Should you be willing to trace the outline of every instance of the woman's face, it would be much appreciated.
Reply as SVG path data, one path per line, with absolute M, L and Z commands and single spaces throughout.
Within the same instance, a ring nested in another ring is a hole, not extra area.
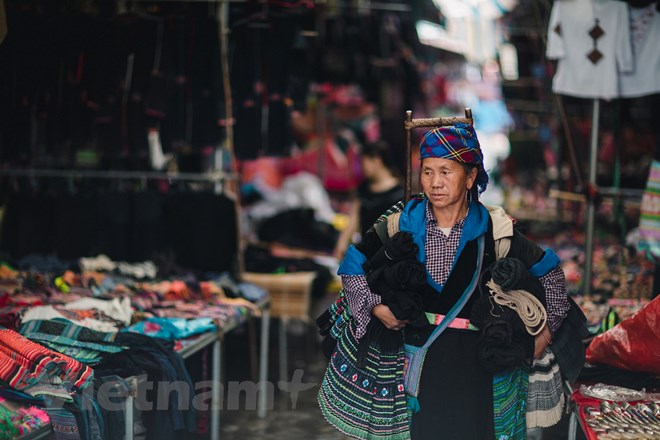
M 382 166 L 382 163 L 380 159 L 375 157 L 363 156 L 361 160 L 362 169 L 364 177 L 368 180 L 373 179 L 377 172 Z
M 422 160 L 420 173 L 421 184 L 423 191 L 436 211 L 437 210 L 453 206 L 459 206 L 467 203 L 466 198 L 466 190 L 471 189 L 476 178 L 477 170 L 473 167 L 468 174 L 465 169 L 460 163 L 448 159 L 434 158 L 426 158 Z

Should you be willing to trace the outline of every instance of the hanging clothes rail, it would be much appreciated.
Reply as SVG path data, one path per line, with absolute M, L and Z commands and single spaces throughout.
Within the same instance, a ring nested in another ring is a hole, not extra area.
M 235 179 L 236 174 L 217 171 L 206 173 L 174 173 L 131 171 L 105 171 L 83 170 L 66 170 L 44 169 L 23 169 L 21 170 L 0 170 L 0 177 L 5 176 L 46 177 L 65 178 L 89 178 L 119 180 L 141 179 L 162 180 L 175 180 L 209 182 L 220 182 Z
M 381 2 L 371 2 L 371 1 L 355 3 L 355 2 L 344 1 L 332 6 L 347 9 L 383 10 L 395 12 L 408 12 L 412 11 L 412 6 L 404 2 L 397 3 Z M 159 2 L 184 3 L 196 2 L 200 3 L 246 3 L 250 0 L 159 0 Z M 301 1 L 299 5 L 293 6 L 326 6 L 329 2 L 322 0 L 310 0 L 308 1 Z M 152 0 L 126 0 L 124 3 L 152 2 Z M 269 3 L 269 0 L 262 0 L 257 3 Z M 109 0 L 96 0 L 99 1 L 111 1 Z

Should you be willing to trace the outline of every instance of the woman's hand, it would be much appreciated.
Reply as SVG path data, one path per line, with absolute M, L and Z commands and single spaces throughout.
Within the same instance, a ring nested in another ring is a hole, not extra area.
M 391 330 L 400 330 L 405 327 L 405 325 L 409 323 L 407 320 L 403 321 L 398 320 L 393 314 L 388 306 L 383 304 L 377 304 L 372 310 L 372 314 L 382 322 L 385 327 Z
M 552 335 L 547 325 L 545 325 L 542 331 L 535 338 L 534 359 L 539 359 L 546 347 L 548 347 L 552 341 Z

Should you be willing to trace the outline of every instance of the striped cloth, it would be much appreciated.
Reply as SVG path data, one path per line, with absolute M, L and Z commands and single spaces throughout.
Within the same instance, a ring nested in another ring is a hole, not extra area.
M 355 335 L 355 325 L 349 316 L 343 315 L 335 324 L 330 334 L 337 335 L 337 346 L 331 357 L 318 394 L 318 402 L 322 412 L 327 421 L 345 435 L 360 439 L 371 439 L 406 440 L 410 438 L 407 399 L 403 386 L 403 353 L 385 354 L 378 352 L 374 347 L 369 347 L 365 367 L 359 367 L 357 358 L 358 344 Z
M 5 381 L 12 389 L 23 390 L 36 385 L 51 377 L 57 377 L 64 382 L 70 382 L 77 389 L 84 389 L 93 382 L 93 369 L 69 357 L 53 351 L 26 338 L 12 330 L 0 329 L 0 380 Z
M 565 401 L 564 396 L 562 379 L 560 369 L 551 350 L 547 347 L 540 358 L 534 360 L 529 375 L 529 380 L 527 404 L 527 426 L 528 428 L 553 426 L 560 421 Z
M 46 407 L 45 410 L 49 416 L 54 435 L 56 440 L 78 440 L 81 438 L 78 425 L 74 414 L 70 411 L 64 408 L 62 408 L 60 402 Z
M 526 437 L 526 414 L 528 383 L 528 367 L 523 367 L 511 369 L 493 376 L 493 395 L 495 440 L 524 440 Z
M 656 259 L 660 258 L 660 161 L 654 160 L 651 165 L 645 189 L 642 200 L 639 226 L 640 240 L 638 244 L 638 250 L 648 253 Z
M 55 318 L 48 320 L 31 320 L 24 323 L 20 328 L 20 333 L 24 335 L 37 332 L 39 333 L 62 336 L 72 340 L 87 342 L 113 342 L 116 336 L 116 332 L 102 332 L 91 329 L 87 327 L 81 326 L 62 318 Z
M 51 335 L 38 332 L 30 332 L 23 334 L 27 338 L 85 364 L 94 364 L 101 361 L 103 353 L 116 353 L 123 350 L 121 346 L 78 341 L 62 336 Z

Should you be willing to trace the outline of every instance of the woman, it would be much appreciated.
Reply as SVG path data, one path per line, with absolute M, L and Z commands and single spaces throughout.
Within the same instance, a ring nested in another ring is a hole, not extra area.
M 382 237 L 377 223 L 359 246 L 350 246 L 339 269 L 348 310 L 340 320 L 333 330 L 338 342 L 319 394 L 321 409 L 328 420 L 345 433 L 360 438 L 460 439 L 524 438 L 524 421 L 514 429 L 507 425 L 511 401 L 521 403 L 527 396 L 515 382 L 490 373 L 480 366 L 477 357 L 478 333 L 469 324 L 472 307 L 479 295 L 482 271 L 504 255 L 521 259 L 529 272 L 538 277 L 545 290 L 548 317 L 547 324 L 534 340 L 534 357 L 541 356 L 569 310 L 562 271 L 557 256 L 551 251 L 543 251 L 514 230 L 510 219 L 501 208 L 486 208 L 477 199 L 489 183 L 478 139 L 471 125 L 458 124 L 429 131 L 423 137 L 420 145 L 422 197 L 414 198 L 405 205 L 393 208 L 386 220 L 388 228 L 410 233 L 418 248 L 417 259 L 426 265 L 427 282 L 435 291 L 423 301 L 430 325 L 422 328 L 409 326 L 395 317 L 376 292 L 370 291 L 362 265 L 380 248 Z M 376 352 L 372 366 L 359 368 L 351 351 L 363 335 L 370 319 L 379 319 L 387 329 L 403 331 L 408 351 L 419 351 L 423 355 L 410 362 L 405 379 L 398 369 L 403 367 L 400 352 L 390 374 L 391 381 L 363 393 L 358 385 L 378 381 L 382 375 L 373 367 L 391 361 L 379 359 Z M 408 431 L 403 427 L 401 402 L 408 402 L 409 409 L 413 409 Z M 390 415 L 378 413 L 378 408 L 389 408 Z M 377 401 L 368 402 L 370 392 L 378 397 Z
M 364 145 L 360 155 L 364 180 L 357 189 L 357 197 L 352 203 L 348 226 L 343 230 L 338 239 L 333 253 L 339 259 L 343 258 L 347 248 L 354 235 L 359 231 L 362 237 L 380 215 L 397 202 L 403 198 L 404 192 L 399 180 L 397 171 L 391 158 L 389 146 L 382 141 Z

